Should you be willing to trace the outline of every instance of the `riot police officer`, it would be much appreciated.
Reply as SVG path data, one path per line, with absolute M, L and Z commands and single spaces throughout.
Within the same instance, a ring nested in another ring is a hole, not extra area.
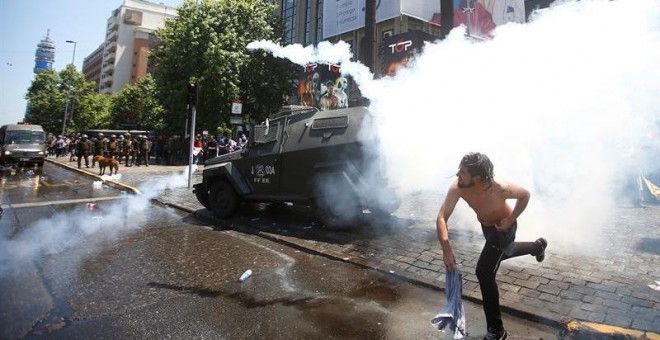
M 96 156 L 100 155 L 105 156 L 107 152 L 106 147 L 107 149 L 107 143 L 103 133 L 99 133 L 97 137 L 94 139 L 93 137 L 93 149 L 92 168 L 96 167 L 95 166 L 96 161 L 95 156 Z
M 123 155 L 124 155 L 124 136 L 125 135 L 121 134 L 118 136 L 117 143 L 117 154 L 116 159 L 121 163 Z
M 130 158 L 133 154 L 133 142 L 130 133 L 127 133 L 123 136 L 125 136 L 123 144 L 123 155 L 125 158 L 125 166 L 128 167 L 132 166 Z
M 138 157 L 136 162 L 136 166 L 140 166 L 141 163 L 144 163 L 148 168 L 149 164 L 149 154 L 151 147 L 151 143 L 146 135 L 141 135 L 139 140 Z
M 107 145 L 107 157 L 114 158 L 118 156 L 117 154 L 118 146 L 117 137 L 114 133 L 110 136 L 110 140 Z
M 87 134 L 83 134 L 76 144 L 76 148 L 77 160 L 78 168 L 81 168 L 81 161 L 84 157 L 86 168 L 89 168 L 89 156 L 92 149 L 92 145 L 88 138 Z

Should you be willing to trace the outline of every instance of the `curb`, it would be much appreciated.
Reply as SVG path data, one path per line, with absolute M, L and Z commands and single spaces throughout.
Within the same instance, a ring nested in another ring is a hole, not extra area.
M 645 331 L 628 329 L 611 325 L 574 320 L 569 322 L 565 326 L 569 335 L 579 334 L 581 336 L 586 336 L 592 338 L 612 338 L 635 339 L 645 339 L 660 340 L 660 334 Z
M 60 167 L 77 172 L 78 173 L 102 182 L 108 185 L 117 189 L 130 191 L 136 195 L 140 195 L 142 194 L 140 190 L 132 186 L 110 179 L 105 179 L 98 175 L 92 173 L 88 171 L 59 162 L 51 160 L 46 157 L 45 161 Z

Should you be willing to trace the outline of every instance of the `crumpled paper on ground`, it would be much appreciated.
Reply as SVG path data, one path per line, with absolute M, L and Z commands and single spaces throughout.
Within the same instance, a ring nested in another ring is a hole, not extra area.
M 447 327 L 454 334 L 453 339 L 461 339 L 467 335 L 465 320 L 464 309 L 461 296 L 462 294 L 462 275 L 459 269 L 457 267 L 452 271 L 448 271 L 446 274 L 446 291 L 447 303 L 439 314 L 436 315 L 431 321 L 432 325 L 439 330 L 443 330 Z

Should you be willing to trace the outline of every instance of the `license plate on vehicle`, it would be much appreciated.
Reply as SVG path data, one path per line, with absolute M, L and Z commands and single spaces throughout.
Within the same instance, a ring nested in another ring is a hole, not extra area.
M 29 158 L 21 158 L 18 160 L 25 162 L 29 161 Z

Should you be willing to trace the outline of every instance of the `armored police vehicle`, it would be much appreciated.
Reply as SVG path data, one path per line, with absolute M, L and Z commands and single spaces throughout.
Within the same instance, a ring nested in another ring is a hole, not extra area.
M 388 182 L 383 170 L 383 162 L 377 154 L 377 138 L 372 132 L 373 114 L 365 106 L 326 111 L 321 111 L 312 107 L 288 106 L 273 114 L 262 124 L 255 126 L 248 145 L 241 150 L 208 160 L 203 171 L 203 181 L 194 186 L 194 192 L 201 203 L 218 217 L 225 218 L 235 213 L 243 202 L 288 202 L 313 206 L 326 227 L 338 229 L 355 226 L 365 212 L 375 216 L 389 215 L 397 209 L 400 202 L 394 191 L 388 187 Z

